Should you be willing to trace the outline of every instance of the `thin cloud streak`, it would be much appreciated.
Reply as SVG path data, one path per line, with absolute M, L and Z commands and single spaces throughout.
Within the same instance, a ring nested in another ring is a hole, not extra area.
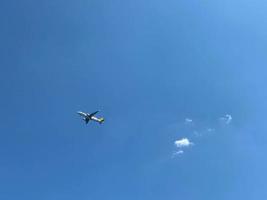
M 172 156 L 173 157 L 178 156 L 183 154 L 185 152 L 183 150 L 179 150 L 175 152 L 174 152 Z
M 185 124 L 188 125 L 189 125 L 193 124 L 193 120 L 189 118 L 186 118 L 185 120 Z

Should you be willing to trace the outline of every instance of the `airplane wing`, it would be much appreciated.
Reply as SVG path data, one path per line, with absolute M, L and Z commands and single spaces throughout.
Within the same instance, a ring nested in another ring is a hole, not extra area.
M 81 116 L 83 117 L 87 117 L 87 114 L 80 111 L 76 112 Z
M 95 111 L 97 112 L 94 112 L 90 114 L 89 113 L 89 117 L 91 117 L 98 113 L 100 111 Z

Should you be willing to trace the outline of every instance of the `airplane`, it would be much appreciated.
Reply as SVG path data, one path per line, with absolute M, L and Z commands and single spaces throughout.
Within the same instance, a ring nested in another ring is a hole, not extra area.
M 90 120 L 95 121 L 101 124 L 104 122 L 104 118 L 103 117 L 99 118 L 95 117 L 95 116 L 99 111 L 94 112 L 90 114 L 91 113 L 85 113 L 80 111 L 76 112 L 82 117 L 86 124 L 88 124 L 88 123 Z

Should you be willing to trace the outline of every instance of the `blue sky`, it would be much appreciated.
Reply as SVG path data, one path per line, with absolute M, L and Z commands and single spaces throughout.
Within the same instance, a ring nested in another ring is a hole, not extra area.
M 203 1 L 146 0 L 126 1 L 115 0 L 69 1 L 58 0 L 36 1 L 31 0 L 17 1 L 0 1 L 0 65 L 1 116 L 0 120 L 0 198 L 7 200 L 64 200 L 108 199 L 113 200 L 172 200 L 176 199 L 190 200 L 263 199 L 267 196 L 266 171 L 267 164 L 266 160 L 267 142 L 265 117 L 267 109 L 266 96 L 267 33 L 266 14 L 267 2 L 262 0 L 251 1 L 247 0 Z M 99 109 L 107 121 L 102 125 L 91 123 L 86 126 L 75 112 L 79 110 L 91 112 Z M 231 115 L 232 121 L 227 120 L 226 115 Z

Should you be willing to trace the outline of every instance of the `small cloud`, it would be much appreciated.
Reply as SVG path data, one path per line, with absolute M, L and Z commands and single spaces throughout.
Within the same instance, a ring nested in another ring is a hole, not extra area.
M 193 145 L 193 143 L 188 140 L 190 139 L 185 138 L 183 138 L 179 140 L 176 140 L 174 143 L 177 148 L 181 148 L 186 147 Z
M 177 155 L 181 155 L 185 152 L 184 151 L 183 149 L 190 146 L 195 145 L 191 142 L 190 142 L 188 138 L 183 138 L 179 140 L 176 140 L 174 143 L 175 147 L 176 145 L 176 150 L 173 154 L 172 157 L 179 156 Z
M 179 151 L 174 152 L 172 156 L 173 157 L 178 156 L 184 153 L 184 151 L 182 150 L 177 150 Z
M 220 118 L 220 121 L 223 122 L 228 125 L 229 124 L 230 124 L 232 120 L 232 116 L 230 114 L 226 114 L 225 116 Z
M 185 124 L 188 125 L 192 125 L 193 124 L 193 120 L 189 118 L 186 118 L 185 120 Z
M 185 121 L 187 123 L 192 123 L 193 120 L 188 118 L 186 118 Z
M 208 132 L 214 132 L 216 130 L 212 128 L 208 128 L 207 131 Z
M 227 118 L 226 123 L 229 124 L 232 120 L 232 116 L 228 114 L 227 113 L 226 118 Z
M 185 152 L 182 150 L 180 150 L 174 153 L 178 155 L 179 154 L 183 154 Z

